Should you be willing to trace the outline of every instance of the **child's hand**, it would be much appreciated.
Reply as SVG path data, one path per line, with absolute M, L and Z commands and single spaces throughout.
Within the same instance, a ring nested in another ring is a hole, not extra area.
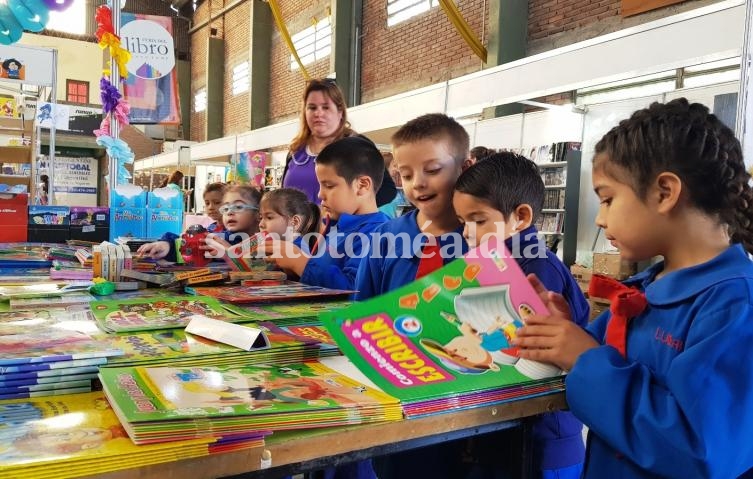
M 257 254 L 264 257 L 267 262 L 273 263 L 280 269 L 287 273 L 293 273 L 300 278 L 310 258 L 304 254 L 302 250 L 290 242 L 284 241 L 277 238 L 267 237 L 265 241 L 259 244 Z
M 541 282 L 533 275 L 529 275 L 529 281 L 542 299 L 550 312 L 550 316 L 532 315 L 526 319 L 526 325 L 517 331 L 517 338 L 513 341 L 513 345 L 519 347 L 519 357 L 554 364 L 566 371 L 570 370 L 580 355 L 587 350 L 599 346 L 598 342 L 575 323 L 571 321 L 569 307 L 565 299 L 561 295 L 547 291 Z
M 211 233 L 206 236 L 203 244 L 199 246 L 200 250 L 205 251 L 204 256 L 209 258 L 220 259 L 224 257 L 227 250 L 232 246 L 223 239 L 221 235 Z
M 137 257 L 145 257 L 153 259 L 162 259 L 168 254 L 170 250 L 170 244 L 166 241 L 158 241 L 150 243 L 144 244 L 137 250 Z

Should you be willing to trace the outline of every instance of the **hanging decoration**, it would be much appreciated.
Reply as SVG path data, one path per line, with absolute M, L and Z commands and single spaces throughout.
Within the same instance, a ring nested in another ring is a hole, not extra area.
M 7 45 L 13 44 L 19 40 L 23 34 L 23 30 L 34 32 L 42 31 L 46 26 L 49 20 L 49 14 L 50 10 L 59 11 L 63 11 L 72 5 L 73 0 L 5 0 L 0 3 L 0 44 Z
M 129 125 L 129 118 L 130 106 L 126 100 L 122 98 L 118 85 L 113 85 L 107 76 L 103 76 L 100 81 L 100 97 L 102 104 L 104 116 L 99 129 L 93 131 L 98 145 L 105 147 L 107 154 L 117 163 L 117 173 L 116 180 L 117 184 L 126 183 L 133 177 L 125 166 L 133 163 L 135 155 L 126 142 L 119 138 L 113 138 L 111 126 L 113 119 L 120 125 Z M 114 33 L 111 10 L 106 4 L 96 8 L 95 19 L 97 23 L 96 36 L 101 49 L 109 48 L 111 60 L 115 62 L 119 71 L 126 71 L 126 65 L 130 59 L 130 52 L 122 48 L 120 37 Z M 103 75 L 108 75 L 109 71 L 105 70 Z
M 441 7 L 452 24 L 474 53 L 485 63 L 487 62 L 487 51 L 479 39 L 475 35 L 466 21 L 463 17 L 453 0 L 438 0 Z

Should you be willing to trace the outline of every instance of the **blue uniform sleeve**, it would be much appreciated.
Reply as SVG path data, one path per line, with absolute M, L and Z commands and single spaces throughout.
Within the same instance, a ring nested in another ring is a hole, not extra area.
M 177 257 L 176 240 L 181 236 L 170 232 L 166 232 L 158 241 L 164 241 L 168 243 L 170 248 L 168 254 L 163 258 L 167 261 L 173 262 L 177 262 Z
M 379 274 L 381 270 L 378 258 L 364 258 L 358 268 L 355 284 L 356 293 L 354 298 L 359 301 L 365 300 L 381 294 L 380 287 L 380 281 Z
M 753 308 L 747 300 L 716 302 L 715 307 L 700 305 L 692 311 L 693 317 L 682 351 L 672 358 L 663 378 L 640 362 L 623 358 L 613 347 L 603 346 L 587 351 L 577 360 L 566 381 L 567 400 L 571 409 L 599 438 L 638 466 L 657 476 L 666 477 L 680 477 L 731 478 L 744 473 L 753 454 L 753 443 L 750 439 L 750 427 L 753 423 L 753 361 L 750 354 L 753 341 Z M 597 328 L 601 330 L 607 315 L 603 315 Z M 643 337 L 644 341 L 653 341 L 657 338 Z
M 368 251 L 368 238 L 365 243 L 361 235 L 351 235 L 346 247 L 339 245 L 335 247 L 328 247 L 323 255 L 310 258 L 301 276 L 302 283 L 337 289 L 353 290 L 355 287 L 357 271 L 361 262 L 367 259 L 363 257 L 364 247 Z

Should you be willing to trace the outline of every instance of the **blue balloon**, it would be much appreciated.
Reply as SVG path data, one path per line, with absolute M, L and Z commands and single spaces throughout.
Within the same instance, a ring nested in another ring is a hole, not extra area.
M 38 32 L 43 30 L 49 21 L 49 7 L 41 0 L 7 0 L 7 3 L 14 15 L 23 28 L 32 32 Z
M 3 4 L 0 4 L 0 44 L 7 45 L 13 44 L 19 40 L 23 33 L 23 29 L 7 5 Z

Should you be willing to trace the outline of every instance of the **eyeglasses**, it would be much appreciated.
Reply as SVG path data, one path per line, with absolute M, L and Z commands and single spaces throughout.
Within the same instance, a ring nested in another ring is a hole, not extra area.
M 246 210 L 253 211 L 258 211 L 258 207 L 256 206 L 240 204 L 234 204 L 230 205 L 224 205 L 218 208 L 219 213 L 223 214 L 223 215 L 231 213 L 239 213 Z

